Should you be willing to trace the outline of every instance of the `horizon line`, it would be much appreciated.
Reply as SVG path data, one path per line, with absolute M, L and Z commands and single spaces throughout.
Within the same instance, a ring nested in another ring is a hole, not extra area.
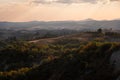
M 120 20 L 120 18 L 112 19 L 104 19 L 98 20 L 98 19 L 86 18 L 88 19 L 76 20 L 36 20 L 24 21 L 0 21 L 1 22 L 11 22 L 16 23 L 29 22 L 60 22 L 71 21 L 75 22 L 80 21 L 107 21 Z

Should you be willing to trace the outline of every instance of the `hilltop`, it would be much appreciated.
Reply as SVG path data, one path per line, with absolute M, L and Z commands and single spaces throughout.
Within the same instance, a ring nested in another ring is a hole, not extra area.
M 113 42 L 120 42 L 120 33 L 114 32 L 105 32 L 101 33 L 95 32 L 81 32 L 79 33 L 73 34 L 61 36 L 52 38 L 48 38 L 35 40 L 30 41 L 30 43 L 34 43 L 45 44 L 55 43 L 64 42 L 69 42 L 73 41 L 74 43 L 74 41 L 83 42 L 95 41 L 106 42 L 104 41 Z
M 0 29 L 6 29 L 21 30 L 31 30 L 46 29 L 51 30 L 55 29 L 53 30 L 60 29 L 65 29 L 80 30 L 95 30 L 99 28 L 113 28 L 115 30 L 120 29 L 120 20 L 105 20 L 97 21 L 99 20 L 86 19 L 88 20 L 74 21 L 47 21 L 49 22 L 42 21 L 38 21 L 22 22 L 0 22 Z

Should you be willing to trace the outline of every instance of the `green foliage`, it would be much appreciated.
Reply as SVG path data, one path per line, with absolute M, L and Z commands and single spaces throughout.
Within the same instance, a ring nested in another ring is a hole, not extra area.
M 114 73 L 114 66 L 109 63 L 110 56 L 111 56 L 114 51 L 116 51 L 120 50 L 120 43 L 118 42 L 114 43 L 110 42 L 92 42 L 84 43 L 76 41 L 71 41 L 71 43 L 64 42 L 66 43 L 62 44 L 63 42 L 59 44 L 41 45 L 37 45 L 25 42 L 14 42 L 7 44 L 2 44 L 2 47 L 0 47 L 0 80 L 114 80 L 116 79 L 116 75 Z

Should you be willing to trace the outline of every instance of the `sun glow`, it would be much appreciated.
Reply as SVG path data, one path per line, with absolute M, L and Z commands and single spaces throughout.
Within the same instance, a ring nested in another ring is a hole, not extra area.
M 104 1 L 99 0 L 98 3 L 93 4 L 89 3 L 83 3 L 75 4 L 77 3 L 69 4 L 59 4 L 55 3 L 51 4 L 52 3 L 48 4 L 43 3 L 39 4 L 30 4 L 31 0 L 27 1 L 26 0 L 22 0 L 19 2 L 15 0 L 13 1 L 15 2 L 11 3 L 0 3 L 0 21 L 24 21 L 41 20 L 48 21 L 65 20 L 80 20 L 89 18 L 98 19 L 96 20 L 106 19 L 108 20 L 113 19 L 120 18 L 120 7 L 119 2 L 111 2 L 108 0 L 104 0 Z M 49 1 L 52 2 L 57 0 L 47 0 L 49 3 Z M 5 1 L 7 2 L 7 0 L 3 1 L 5 2 Z

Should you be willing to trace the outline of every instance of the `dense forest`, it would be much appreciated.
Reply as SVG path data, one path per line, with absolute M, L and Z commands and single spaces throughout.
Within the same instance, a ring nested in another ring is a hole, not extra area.
M 0 44 L 0 80 L 115 80 L 119 77 L 120 73 L 120 71 L 116 71 L 115 73 L 115 62 L 114 60 L 111 64 L 110 59 L 111 55 L 115 52 L 119 51 L 120 49 L 120 43 L 118 42 L 102 42 L 92 41 L 84 42 L 80 42 L 76 40 L 73 40 L 66 42 L 66 40 L 62 40 L 64 41 L 60 41 L 50 44 L 46 44 L 42 45 L 38 44 L 30 43 L 26 41 L 17 41 L 7 42 L 1 41 Z

